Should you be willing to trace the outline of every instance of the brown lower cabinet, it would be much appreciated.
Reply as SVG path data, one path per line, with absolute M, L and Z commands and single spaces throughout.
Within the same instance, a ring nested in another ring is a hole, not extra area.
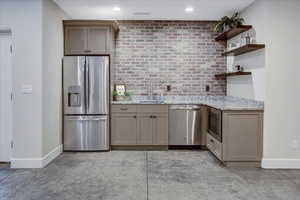
M 135 113 L 115 113 L 112 115 L 111 138 L 111 144 L 114 145 L 125 145 L 136 144 L 137 142 L 137 117 Z
M 260 167 L 261 165 L 262 154 L 263 144 L 263 111 L 223 111 L 222 116 L 222 141 L 218 140 L 208 133 L 207 134 L 207 148 L 220 160 L 227 166 L 250 167 Z
M 111 142 L 112 146 L 168 146 L 168 106 L 164 105 L 112 105 L 112 114 L 111 137 Z
M 203 106 L 202 120 L 201 122 L 202 126 L 201 131 L 206 133 L 201 137 L 207 142 L 201 143 L 204 145 L 221 161 L 227 166 L 248 167 L 260 167 L 262 158 L 263 132 L 263 111 L 222 111 L 222 141 L 218 140 L 207 132 L 208 114 L 208 107 Z M 112 105 L 111 141 L 112 149 L 143 149 L 147 147 L 168 147 L 168 105 Z
M 143 114 L 139 115 L 138 120 L 138 124 L 137 129 L 139 133 L 137 139 L 137 144 L 144 145 L 151 145 L 154 143 L 153 128 L 153 122 L 152 113 L 148 113 L 150 114 Z
M 157 145 L 168 145 L 168 115 L 160 115 L 158 114 L 156 118 L 153 121 L 153 129 L 154 143 Z

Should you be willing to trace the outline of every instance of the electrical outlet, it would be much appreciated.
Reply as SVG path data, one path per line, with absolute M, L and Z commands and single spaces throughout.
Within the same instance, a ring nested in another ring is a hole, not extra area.
M 171 85 L 167 85 L 166 88 L 166 89 L 168 92 L 171 91 Z
M 208 85 L 205 86 L 205 91 L 208 92 L 210 91 L 210 86 Z

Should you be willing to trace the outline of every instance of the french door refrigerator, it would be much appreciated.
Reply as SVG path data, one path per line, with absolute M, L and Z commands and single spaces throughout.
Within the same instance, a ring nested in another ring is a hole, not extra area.
M 94 151 L 109 150 L 109 56 L 65 56 L 63 59 L 63 84 L 64 118 L 64 131 L 63 144 L 65 151 Z

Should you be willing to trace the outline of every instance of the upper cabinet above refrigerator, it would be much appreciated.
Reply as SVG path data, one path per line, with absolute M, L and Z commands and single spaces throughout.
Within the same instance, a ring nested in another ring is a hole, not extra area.
M 102 21 L 68 20 L 63 21 L 64 27 L 64 35 L 65 55 L 110 55 L 114 49 L 115 45 L 115 36 L 118 31 L 118 27 L 116 22 L 112 21 Z

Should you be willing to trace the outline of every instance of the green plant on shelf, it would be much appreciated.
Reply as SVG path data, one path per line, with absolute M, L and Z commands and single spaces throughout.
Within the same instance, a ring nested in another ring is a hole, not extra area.
M 124 96 L 128 97 L 132 95 L 132 93 L 130 92 L 124 92 L 124 95 L 119 95 L 119 93 L 118 92 L 114 90 L 112 93 L 112 96 L 115 97 L 120 96 Z
M 222 19 L 215 25 L 214 30 L 216 32 L 222 32 L 226 31 L 230 29 L 236 28 L 238 26 L 243 24 L 244 23 L 244 19 L 240 17 L 238 12 L 236 12 L 230 17 L 226 16 L 222 17 Z

